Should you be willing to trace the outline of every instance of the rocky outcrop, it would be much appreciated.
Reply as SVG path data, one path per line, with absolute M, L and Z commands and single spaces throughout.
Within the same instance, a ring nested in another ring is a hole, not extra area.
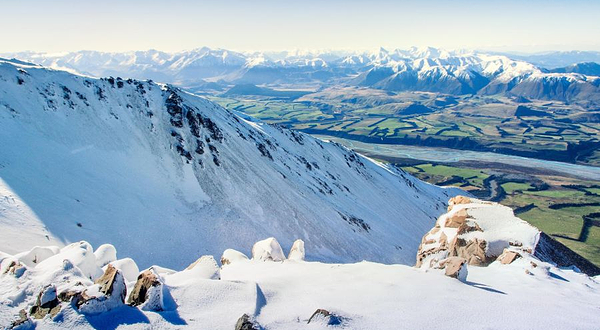
M 447 213 L 439 217 L 434 227 L 423 237 L 417 253 L 416 267 L 428 269 L 445 269 L 447 275 L 458 278 L 463 265 L 476 266 L 485 266 L 497 260 L 504 264 L 510 264 L 523 253 L 531 254 L 535 246 L 540 231 L 515 216 L 511 209 L 496 203 L 486 202 L 463 196 L 457 196 L 450 199 Z
M 139 275 L 134 287 L 128 298 L 127 303 L 132 306 L 140 306 L 140 308 L 144 310 L 161 311 L 164 309 L 163 294 L 163 284 L 158 274 L 151 268 L 150 268 Z
M 28 317 L 27 312 L 23 309 L 21 309 L 18 316 L 16 320 L 15 319 L 7 329 L 13 330 L 30 329 L 34 328 L 33 322 L 32 322 L 31 318 Z
M 292 260 L 303 261 L 305 258 L 305 254 L 304 241 L 300 239 L 299 239 L 294 242 L 290 251 L 288 255 L 288 260 Z

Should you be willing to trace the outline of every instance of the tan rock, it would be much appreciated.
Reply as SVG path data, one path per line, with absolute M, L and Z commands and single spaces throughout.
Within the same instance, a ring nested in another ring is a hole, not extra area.
M 453 214 L 448 216 L 445 223 L 445 227 L 452 228 L 458 228 L 462 225 L 466 223 L 466 220 L 468 215 L 466 209 L 462 209 Z
M 474 225 L 471 225 L 467 223 L 464 223 L 458 227 L 457 235 L 461 235 L 469 232 L 478 231 L 483 232 L 483 231 L 476 222 Z
M 467 204 L 471 203 L 471 199 L 465 196 L 463 196 L 459 195 L 451 198 L 448 203 L 449 204 L 448 209 L 448 211 L 451 211 L 454 205 L 463 204 Z
M 486 256 L 486 252 L 487 242 L 482 239 L 466 240 L 458 237 L 455 237 L 450 245 L 449 251 L 451 256 L 455 256 L 460 257 L 466 259 L 469 263 L 469 265 L 474 265 L 479 266 L 484 265 L 490 262 L 489 258 Z
M 511 263 L 518 258 L 522 257 L 521 256 L 518 252 L 505 249 L 503 253 L 498 257 L 498 260 L 503 264 L 509 264 Z
M 100 286 L 100 292 L 101 292 L 107 295 L 111 295 L 113 293 L 113 289 L 118 270 L 113 266 L 110 263 L 102 276 L 95 281 L 95 284 L 99 284 Z
M 462 280 L 466 280 L 466 267 L 467 260 L 463 258 L 459 257 L 450 257 L 440 262 L 440 266 L 445 269 L 445 275 L 451 277 L 456 278 Z
M 440 234 L 439 241 L 440 246 L 445 247 L 446 247 L 448 243 L 447 240 L 448 239 L 446 234 L 443 232 Z
M 158 275 L 151 269 L 149 269 L 141 273 L 138 277 L 133 289 L 128 298 L 128 304 L 134 306 L 144 305 L 145 310 L 161 311 L 163 309 L 162 288 L 162 283 Z

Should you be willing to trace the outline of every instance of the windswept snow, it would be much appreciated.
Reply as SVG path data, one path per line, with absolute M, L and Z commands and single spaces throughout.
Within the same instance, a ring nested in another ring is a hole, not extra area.
M 67 301 L 59 302 L 60 310 L 56 316 L 30 320 L 36 329 L 114 329 L 118 328 L 137 329 L 233 329 L 238 319 L 246 313 L 264 329 L 320 329 L 331 328 L 324 323 L 306 323 L 318 308 L 336 315 L 340 324 L 334 327 L 342 329 L 428 329 L 432 328 L 455 329 L 596 329 L 600 319 L 600 282 L 572 269 L 560 269 L 527 254 L 509 264 L 494 262 L 486 267 L 469 267 L 467 277 L 461 281 L 445 276 L 437 270 L 425 270 L 402 265 L 387 265 L 369 262 L 346 264 L 332 264 L 309 261 L 284 260 L 279 262 L 256 260 L 239 260 L 220 268 L 220 279 L 211 279 L 191 273 L 197 268 L 209 265 L 207 256 L 192 268 L 169 274 L 155 270 L 161 267 L 152 267 L 150 272 L 161 284 L 150 290 L 145 303 L 134 307 L 125 305 L 119 297 L 111 295 L 80 307 Z M 19 309 L 29 310 L 41 292 L 42 301 L 49 301 L 69 290 L 84 290 L 101 298 L 105 296 L 75 264 L 78 257 L 70 249 L 89 245 L 83 242 L 62 250 L 55 256 L 65 262 L 53 262 L 51 267 L 39 265 L 27 268 L 19 277 L 5 272 L 10 256 L 0 264 L 0 326 L 8 326 L 19 317 Z M 123 281 L 118 271 L 113 292 L 121 292 Z M 127 281 L 127 295 L 131 294 L 135 282 Z M 95 263 L 95 256 L 91 254 L 90 259 Z

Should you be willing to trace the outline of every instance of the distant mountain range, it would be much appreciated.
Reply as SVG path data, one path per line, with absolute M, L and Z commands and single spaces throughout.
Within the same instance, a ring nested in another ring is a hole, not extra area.
M 167 53 L 154 50 L 119 53 L 108 53 L 92 51 L 82 51 L 63 54 L 52 54 L 25 52 L 4 55 L 54 68 L 95 76 L 118 76 L 169 82 L 193 90 L 226 88 L 233 84 L 277 85 L 291 87 L 305 85 L 325 86 L 339 84 L 375 88 L 393 92 L 406 91 L 432 92 L 455 95 L 471 94 L 488 95 L 500 94 L 535 99 L 590 103 L 594 105 L 600 101 L 600 66 L 593 61 L 600 60 L 600 52 L 561 52 L 530 56 L 491 54 L 474 51 L 448 51 L 429 47 L 404 50 L 387 50 L 382 48 L 375 52 L 269 52 L 243 53 L 220 49 L 210 49 L 206 47 L 177 53 Z M 562 63 L 564 67 L 542 66 L 543 64 Z

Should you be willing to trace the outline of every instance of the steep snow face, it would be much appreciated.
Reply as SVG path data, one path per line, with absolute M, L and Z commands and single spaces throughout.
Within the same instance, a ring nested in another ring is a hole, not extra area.
M 156 263 L 175 268 L 188 264 L 201 254 L 219 255 L 226 247 L 248 251 L 255 241 L 276 236 L 286 252 L 298 237 L 312 247 L 305 256 L 309 260 L 340 261 L 369 260 L 412 264 L 421 237 L 433 224 L 452 192 L 422 182 L 401 171 L 378 164 L 336 144 L 324 142 L 303 134 L 278 127 L 242 120 L 230 112 L 206 100 L 165 85 L 131 80 L 89 78 L 4 59 L 0 67 L 0 250 L 11 253 L 38 245 L 63 244 L 84 239 L 97 246 L 106 243 L 114 245 L 123 257 L 132 257 L 143 267 Z

